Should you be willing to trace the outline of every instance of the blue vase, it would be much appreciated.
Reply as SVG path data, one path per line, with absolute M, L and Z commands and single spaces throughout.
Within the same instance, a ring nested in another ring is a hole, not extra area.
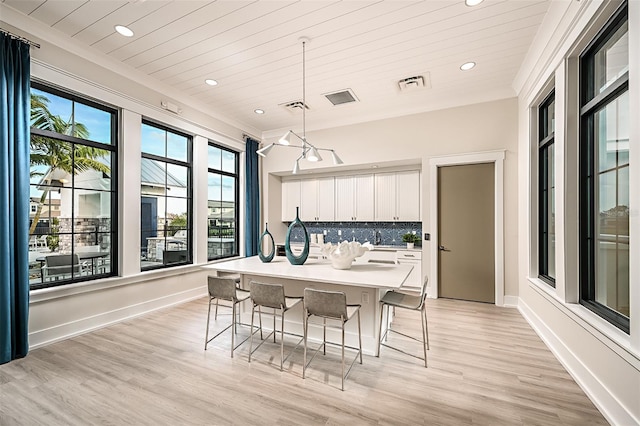
M 265 263 L 271 262 L 275 254 L 275 245 L 273 237 L 268 230 L 268 223 L 265 223 L 265 230 L 259 239 L 258 251 L 258 255 L 261 261 Z M 269 253 L 265 256 L 263 252 L 263 239 L 267 236 L 270 240 L 270 249 Z
M 307 230 L 303 222 L 299 218 L 299 207 L 296 207 L 296 216 L 295 220 L 291 223 L 287 231 L 285 242 L 285 250 L 286 256 L 289 261 L 292 265 L 303 265 L 307 258 L 309 254 L 309 235 Z M 299 226 L 303 229 L 304 247 L 302 253 L 298 256 L 294 255 L 291 250 L 290 243 L 291 233 L 294 227 Z

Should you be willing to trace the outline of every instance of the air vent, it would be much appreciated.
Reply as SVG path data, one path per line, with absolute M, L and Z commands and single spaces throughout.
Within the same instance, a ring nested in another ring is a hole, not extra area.
M 302 112 L 303 108 L 306 108 L 306 111 L 310 109 L 308 105 L 309 104 L 304 104 L 302 100 L 298 100 L 296 101 L 292 101 L 282 104 L 280 104 L 280 106 L 286 109 L 290 112 L 293 113 L 297 113 Z
M 349 103 L 355 102 L 359 101 L 351 89 L 345 89 L 340 91 L 324 94 L 324 95 L 334 106 Z
M 430 88 L 429 73 L 425 73 L 426 77 L 424 76 L 415 76 L 402 79 L 398 81 L 398 85 L 401 92 L 408 91 L 412 91 L 417 89 L 426 88 Z

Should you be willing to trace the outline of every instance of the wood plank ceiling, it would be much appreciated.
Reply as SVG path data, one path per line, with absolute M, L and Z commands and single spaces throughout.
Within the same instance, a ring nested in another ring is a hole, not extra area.
M 468 8 L 462 0 L 412 1 L 187 1 L 3 0 L 3 4 L 35 19 L 99 52 L 148 75 L 155 86 L 170 85 L 184 93 L 183 102 L 195 99 L 216 113 L 264 132 L 300 127 L 300 114 L 284 108 L 282 104 L 302 99 L 302 35 L 310 38 L 306 54 L 307 129 L 322 128 L 514 96 L 512 82 L 549 6 L 549 0 L 486 0 L 478 6 Z M 334 106 L 322 95 L 350 88 L 359 100 L 354 103 Z M 423 76 L 430 87 L 401 92 L 397 81 L 411 76 Z M 114 31 L 114 25 L 126 25 L 134 31 L 134 37 L 125 38 Z M 472 71 L 460 72 L 459 66 L 470 60 L 478 64 Z M 209 78 L 217 80 L 218 86 L 208 86 L 203 81 Z M 264 109 L 265 115 L 254 114 L 256 108 Z

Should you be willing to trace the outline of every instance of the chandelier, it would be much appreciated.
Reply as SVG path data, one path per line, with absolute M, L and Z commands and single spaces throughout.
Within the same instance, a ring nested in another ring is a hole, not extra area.
M 330 151 L 334 165 L 344 164 L 333 149 L 318 148 L 306 140 L 306 111 L 307 107 L 306 102 L 306 73 L 305 64 L 306 44 L 310 39 L 303 37 L 299 39 L 302 43 L 303 87 L 302 110 L 303 117 L 302 136 L 299 135 L 292 130 L 288 130 L 279 140 L 278 143 L 272 143 L 256 151 L 257 154 L 265 158 L 273 147 L 277 145 L 293 148 L 301 149 L 301 154 L 295 161 L 292 173 L 297 174 L 300 169 L 299 162 L 303 159 L 313 162 L 323 161 L 319 151 Z M 296 137 L 301 143 L 301 145 L 290 144 L 293 137 Z

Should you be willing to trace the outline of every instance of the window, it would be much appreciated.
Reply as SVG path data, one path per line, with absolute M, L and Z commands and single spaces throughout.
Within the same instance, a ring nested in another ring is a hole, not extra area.
M 628 76 L 629 56 L 627 10 L 626 4 L 615 15 L 580 57 L 580 121 L 580 265 L 581 283 L 580 302 L 619 328 L 629 333 L 629 111 Z
M 239 189 L 238 180 L 239 158 L 237 153 L 209 142 L 208 151 L 208 258 L 210 260 L 239 255 L 239 238 L 238 234 L 239 212 Z
M 154 123 L 143 121 L 141 140 L 141 270 L 192 263 L 192 218 L 191 149 L 192 141 L 191 137 Z
M 116 275 L 117 222 L 116 170 L 117 160 L 117 113 L 115 109 L 34 82 L 31 89 L 30 186 L 29 274 L 31 290 Z
M 555 208 L 554 197 L 555 193 L 554 146 L 555 102 L 555 96 L 552 92 L 539 107 L 539 235 L 539 278 L 555 288 Z

